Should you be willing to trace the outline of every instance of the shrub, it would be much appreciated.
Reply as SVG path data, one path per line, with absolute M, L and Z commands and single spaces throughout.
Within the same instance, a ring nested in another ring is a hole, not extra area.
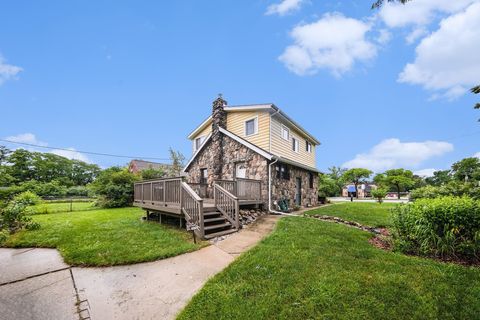
M 28 230 L 38 229 L 39 227 L 38 223 L 32 222 L 31 217 L 28 216 L 30 212 L 28 206 L 24 203 L 16 201 L 11 201 L 7 206 L 1 209 L 0 214 L 0 230 L 8 230 L 11 234 L 23 228 L 30 229 Z
M 38 195 L 30 191 L 24 191 L 24 192 L 17 194 L 13 199 L 13 201 L 20 202 L 26 205 L 27 206 L 35 205 L 39 203 L 40 203 L 41 199 Z
M 440 257 L 446 259 L 462 259 L 476 262 L 480 261 L 480 202 L 468 197 L 441 197 L 433 199 L 419 199 L 413 203 L 400 205 L 393 209 L 393 219 L 395 246 L 398 250 L 409 253 Z
M 133 194 L 134 182 L 140 178 L 126 169 L 117 167 L 112 167 L 101 172 L 91 187 L 95 194 L 99 196 L 97 203 L 100 206 L 108 208 L 118 207 L 131 206 L 133 201 Z
M 388 190 L 387 189 L 379 188 L 377 189 L 373 189 L 371 192 L 372 196 L 380 203 L 382 203 L 384 198 L 385 198 L 388 192 Z
M 90 196 L 90 190 L 85 186 L 71 186 L 73 187 L 69 187 L 66 191 L 66 195 L 72 197 L 86 197 Z
M 446 195 L 446 194 L 442 187 L 437 187 L 429 185 L 426 186 L 412 190 L 410 194 L 410 198 L 412 201 L 418 199 L 424 199 L 422 198 L 431 199 L 438 198 L 438 197 Z
M 7 239 L 9 235 L 8 231 L 6 230 L 1 230 L 0 228 L 0 245 L 2 245 Z

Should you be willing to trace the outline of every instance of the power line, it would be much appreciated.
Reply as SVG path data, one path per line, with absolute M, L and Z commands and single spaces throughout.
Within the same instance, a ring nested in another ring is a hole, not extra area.
M 101 156 L 114 157 L 118 158 L 139 159 L 158 160 L 165 161 L 169 161 L 172 159 L 166 158 L 147 157 L 135 156 L 119 155 L 103 153 L 87 151 L 75 150 L 65 148 L 53 147 L 39 145 L 35 144 L 20 142 L 13 141 L 4 139 L 0 139 L 0 141 L 5 142 L 22 145 L 40 148 L 55 150 L 59 150 L 73 152 L 77 152 L 85 154 Z

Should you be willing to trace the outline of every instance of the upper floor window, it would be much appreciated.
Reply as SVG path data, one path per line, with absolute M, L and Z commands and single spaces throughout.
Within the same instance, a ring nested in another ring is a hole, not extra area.
M 299 151 L 299 142 L 296 138 L 292 137 L 292 149 L 293 151 L 298 153 Z
M 288 141 L 289 139 L 290 134 L 289 129 L 285 126 L 282 125 L 281 130 L 281 134 L 282 138 Z
M 245 135 L 247 136 L 255 134 L 258 132 L 258 120 L 257 118 L 253 118 L 246 121 L 245 122 Z
M 313 152 L 312 151 L 312 144 L 308 141 L 306 141 L 306 151 L 309 153 Z
M 201 136 L 201 137 L 196 138 L 194 144 L 195 142 L 194 148 L 195 146 L 195 151 L 199 149 L 205 140 L 205 136 Z

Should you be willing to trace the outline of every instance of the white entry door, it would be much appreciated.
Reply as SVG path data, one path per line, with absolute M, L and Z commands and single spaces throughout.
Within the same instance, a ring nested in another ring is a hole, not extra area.
M 238 162 L 240 163 L 236 163 L 235 172 L 236 179 L 237 178 L 246 178 L 246 164 L 243 162 Z

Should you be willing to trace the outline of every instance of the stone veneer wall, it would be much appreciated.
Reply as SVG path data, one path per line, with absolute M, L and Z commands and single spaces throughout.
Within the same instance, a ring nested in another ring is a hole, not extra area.
M 211 188 L 216 177 L 215 173 L 221 171 L 221 180 L 233 180 L 235 176 L 235 167 L 237 162 L 245 162 L 247 167 L 246 174 L 246 178 L 260 180 L 262 181 L 261 188 L 262 192 L 262 196 L 266 204 L 268 201 L 268 163 L 267 159 L 229 137 L 224 135 L 222 139 L 209 140 L 197 157 L 191 164 L 188 170 L 188 182 L 193 183 L 200 183 L 200 169 L 208 168 L 208 177 L 207 182 L 209 186 L 209 194 L 211 195 Z M 221 170 L 217 167 L 218 159 L 218 155 L 215 151 L 219 149 L 217 143 L 221 143 L 222 155 Z
M 309 188 L 309 171 L 295 166 L 289 165 L 290 171 L 290 180 L 279 179 L 276 177 L 275 164 L 272 167 L 272 201 L 279 200 L 285 198 L 290 199 L 290 205 L 292 208 L 295 204 L 296 182 L 296 178 L 299 177 L 302 179 L 301 191 L 302 195 L 302 200 L 301 205 L 305 207 L 317 205 L 318 201 L 318 184 L 319 182 L 318 173 L 312 172 L 314 179 L 313 188 Z

